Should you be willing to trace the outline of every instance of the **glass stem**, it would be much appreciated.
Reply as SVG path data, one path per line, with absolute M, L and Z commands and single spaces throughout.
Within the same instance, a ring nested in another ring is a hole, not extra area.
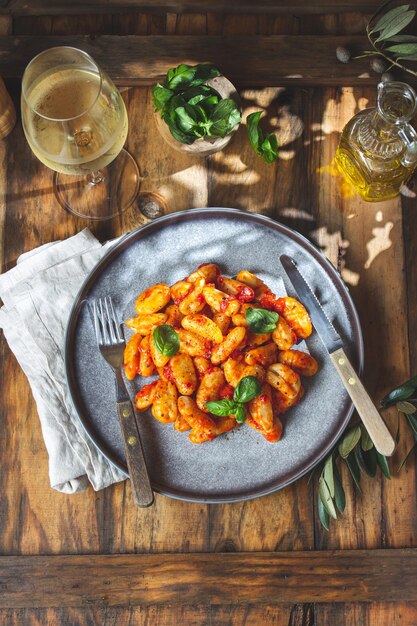
M 102 171 L 98 170 L 99 171 L 92 172 L 89 177 L 89 181 L 88 181 L 90 185 L 96 185 L 104 181 L 104 174 Z

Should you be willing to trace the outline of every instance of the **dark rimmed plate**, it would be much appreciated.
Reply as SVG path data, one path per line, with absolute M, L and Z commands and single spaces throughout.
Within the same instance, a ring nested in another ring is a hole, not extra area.
M 121 317 L 129 312 L 136 295 L 152 283 L 163 282 L 171 284 L 187 275 L 201 263 L 212 261 L 220 265 L 224 273 L 232 276 L 245 267 L 260 276 L 274 290 L 283 278 L 289 294 L 293 292 L 279 261 L 280 254 L 292 256 L 315 291 L 345 342 L 345 346 L 357 368 L 361 370 L 363 362 L 363 343 L 359 320 L 351 298 L 340 277 L 328 260 L 300 234 L 266 217 L 233 209 L 210 208 L 185 211 L 165 216 L 125 236 L 103 257 L 82 286 L 71 313 L 67 329 L 65 360 L 68 383 L 74 405 L 87 433 L 98 448 L 116 467 L 127 473 L 124 451 L 115 408 L 113 374 L 98 352 L 90 313 L 86 302 L 110 294 Z M 349 398 L 317 335 L 313 334 L 307 341 L 310 352 L 319 360 L 320 371 L 313 379 L 304 379 L 306 394 L 302 403 L 285 416 L 284 438 L 276 444 L 268 444 L 260 434 L 245 425 L 207 444 L 192 445 L 186 434 L 175 431 L 172 426 L 159 424 L 149 413 L 137 415 L 153 488 L 158 492 L 179 499 L 203 502 L 232 502 L 261 496 L 281 488 L 305 474 L 329 451 L 347 424 L 353 409 Z M 139 386 L 136 382 L 129 387 L 132 395 Z

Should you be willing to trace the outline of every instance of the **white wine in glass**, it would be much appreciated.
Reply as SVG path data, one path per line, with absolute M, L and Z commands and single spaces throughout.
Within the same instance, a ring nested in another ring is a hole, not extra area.
M 54 188 L 61 205 L 78 216 L 96 220 L 109 219 L 131 205 L 137 194 L 139 186 L 139 173 L 135 161 L 123 148 L 128 133 L 128 122 L 126 108 L 120 94 L 113 83 L 88 54 L 75 48 L 59 47 L 42 52 L 30 62 L 25 71 L 22 84 L 22 118 L 25 135 L 32 150 L 41 162 L 56 172 L 54 176 Z

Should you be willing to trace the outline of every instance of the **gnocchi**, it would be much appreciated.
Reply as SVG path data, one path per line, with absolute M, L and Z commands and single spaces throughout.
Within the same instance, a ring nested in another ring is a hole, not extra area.
M 158 374 L 157 380 L 143 386 L 136 395 L 134 404 L 138 413 L 150 410 L 155 419 L 164 424 L 171 424 L 178 433 L 188 432 L 190 443 L 199 445 L 240 426 L 237 420 L 244 421 L 271 443 L 280 440 L 283 430 L 282 415 L 299 403 L 304 394 L 300 376 L 314 376 L 318 369 L 317 361 L 309 354 L 292 347 L 312 332 L 311 320 L 304 306 L 293 297 L 277 297 L 261 279 L 247 270 L 243 270 L 234 278 L 225 277 L 215 263 L 206 263 L 201 265 L 187 277 L 170 286 L 164 283 L 158 283 L 147 288 L 136 298 L 136 316 L 126 320 L 126 325 L 134 331 L 125 348 L 124 361 L 125 376 L 131 381 L 138 375 L 145 378 Z M 244 404 L 243 415 L 233 398 L 239 398 L 242 379 L 248 377 L 257 378 L 258 394 L 240 402 Z M 272 310 L 279 314 L 276 322 L 257 326 L 252 320 Z M 216 410 L 218 404 L 230 414 L 213 415 L 209 409 Z M 246 317 L 248 309 L 257 309 L 256 314 L 252 313 Z M 207 406 L 211 401 L 217 405 Z

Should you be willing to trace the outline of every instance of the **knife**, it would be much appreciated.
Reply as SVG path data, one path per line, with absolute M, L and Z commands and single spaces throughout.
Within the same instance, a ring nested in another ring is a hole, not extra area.
M 327 351 L 370 437 L 379 453 L 386 456 L 391 456 L 396 446 L 393 438 L 350 362 L 344 350 L 342 341 L 319 301 L 292 258 L 286 255 L 281 255 L 280 260 L 298 296 L 309 312 L 312 323 Z

